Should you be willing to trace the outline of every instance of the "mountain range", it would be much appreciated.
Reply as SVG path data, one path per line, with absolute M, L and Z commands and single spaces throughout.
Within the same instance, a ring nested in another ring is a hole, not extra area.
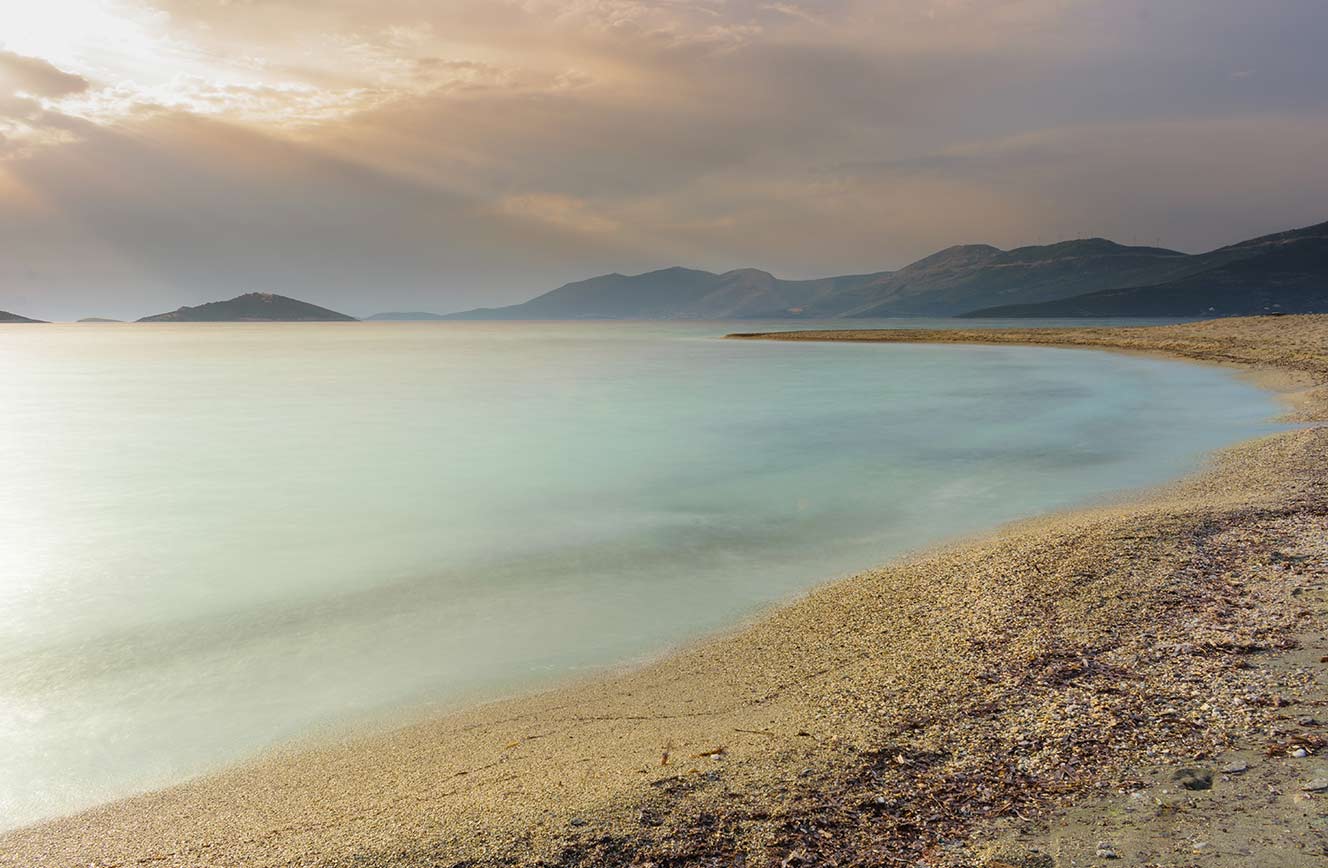
M 1100 237 L 1004 250 L 985 244 L 949 247 L 896 271 L 805 280 L 784 280 L 757 269 L 747 268 L 721 273 L 676 267 L 635 275 L 610 274 L 570 283 L 521 304 L 450 314 L 448 319 L 694 319 L 931 316 L 1209 316 L 1328 310 L 1328 223 L 1257 238 L 1196 256 L 1158 247 L 1122 245 Z
M 806 280 L 784 280 L 752 267 L 718 274 L 679 266 L 636 275 L 610 274 L 568 284 L 522 304 L 499 308 L 482 308 L 448 316 L 453 319 L 555 319 L 578 318 L 620 319 L 669 319 L 676 318 L 713 319 L 800 315 L 865 286 L 888 277 L 890 272 Z
M 569 283 L 520 304 L 445 314 L 412 311 L 374 314 L 369 320 L 401 321 L 451 319 L 477 320 L 842 318 L 920 316 L 943 317 L 1206 317 L 1284 313 L 1328 312 L 1328 222 L 1264 236 L 1195 255 L 1157 247 L 1123 245 L 1099 237 L 1005 250 L 985 244 L 951 246 L 898 270 L 801 280 L 784 280 L 756 268 L 746 268 L 718 273 L 677 266 L 635 275 L 609 274 Z M 232 298 L 145 317 L 138 322 L 353 321 L 354 317 L 282 295 L 253 292 Z M 0 310 L 0 323 L 42 322 Z
M 1328 223 L 1265 236 L 1189 258 L 1201 266 L 1168 280 L 1110 289 L 1034 304 L 1022 303 L 981 308 L 966 314 L 973 317 L 1232 316 L 1255 313 L 1305 313 L 1328 312 Z

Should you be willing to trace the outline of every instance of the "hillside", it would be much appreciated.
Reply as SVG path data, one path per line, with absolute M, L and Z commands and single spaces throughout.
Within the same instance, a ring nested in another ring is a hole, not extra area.
M 8 324 L 27 323 L 42 323 L 46 321 L 43 321 L 29 318 L 5 311 L 0 310 L 0 323 Z
M 815 318 L 955 315 L 998 298 L 1032 303 L 1096 289 L 1137 284 L 1141 280 L 1158 280 L 1185 273 L 1190 257 L 1178 252 L 1148 247 L 1127 247 L 1099 238 L 1005 251 L 989 245 L 964 245 L 948 248 L 896 271 L 795 281 L 782 280 L 765 271 L 747 267 L 719 274 L 687 268 L 670 268 L 632 276 L 612 274 L 571 283 L 522 304 L 502 308 L 473 310 L 452 316 L 465 319 L 678 318 Z
M 1095 237 L 1004 251 L 983 245 L 950 248 L 904 268 L 882 284 L 873 302 L 846 315 L 857 317 L 875 317 L 909 315 L 951 316 L 998 299 L 1030 303 L 1092 291 L 1161 280 L 1187 272 L 1193 265 L 1191 257 L 1176 251 L 1150 247 L 1126 246 Z
M 1090 293 L 1037 304 L 1018 304 L 980 308 L 965 315 L 973 317 L 1232 316 L 1271 313 L 1308 313 L 1328 311 L 1328 223 L 1255 239 L 1192 258 L 1208 267 L 1173 280 Z
M 524 303 L 500 308 L 483 308 L 446 316 L 451 319 L 673 319 L 809 318 L 984 315 L 1017 316 L 1112 315 L 1180 315 L 1254 313 L 1268 310 L 1311 311 L 1328 309 L 1321 295 L 1323 254 L 1309 242 L 1328 234 L 1328 224 L 1264 236 L 1195 256 L 1158 247 L 1124 245 L 1099 237 L 1005 250 L 985 244 L 951 246 L 896 271 L 802 280 L 783 280 L 759 269 L 745 268 L 721 273 L 675 267 L 630 276 L 614 273 L 567 284 Z M 1072 306 L 1045 305 L 1069 298 L 1089 299 Z M 1165 288 L 1166 301 L 1153 300 L 1154 288 Z M 1102 312 L 1070 314 L 1069 310 Z
M 803 280 L 782 280 L 760 269 L 738 269 L 719 274 L 700 270 L 676 267 L 634 275 L 610 274 L 570 283 L 521 304 L 500 308 L 485 308 L 449 315 L 454 319 L 706 319 L 780 317 L 804 316 L 808 308 L 877 281 L 889 273 L 882 273 Z
M 137 322 L 214 322 L 269 321 L 293 322 L 300 321 L 356 321 L 353 317 L 305 302 L 272 293 L 248 293 L 225 301 L 212 302 L 194 307 L 183 307 L 171 312 L 141 318 Z

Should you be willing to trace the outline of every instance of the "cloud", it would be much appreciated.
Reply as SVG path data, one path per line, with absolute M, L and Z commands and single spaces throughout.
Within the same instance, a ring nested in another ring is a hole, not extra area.
M 529 293 L 533 274 L 573 276 L 587 259 L 617 256 L 612 242 L 587 243 L 579 231 L 518 209 L 501 210 L 436 186 L 418 183 L 230 123 L 158 111 L 126 130 L 90 129 L 77 143 L 38 152 L 0 166 L 0 231 L 14 246 L 0 269 L 0 292 L 61 317 L 99 309 L 127 318 L 256 289 L 286 292 L 364 315 L 405 300 L 450 307 L 482 302 L 491 292 Z
M 81 76 L 65 72 L 43 59 L 23 56 L 9 51 L 0 50 L 0 88 L 11 94 L 22 93 L 38 97 L 58 98 L 84 92 L 90 87 L 88 80 Z
M 619 223 L 607 217 L 604 213 L 589 206 L 584 200 L 553 194 L 529 194 L 504 198 L 497 203 L 497 208 L 500 212 L 541 221 L 557 226 L 569 228 L 580 233 L 596 235 L 609 235 L 619 231 L 622 227 Z
M 1 222 L 24 237 L 24 268 L 0 273 L 0 309 L 41 291 L 35 315 L 79 314 L 99 292 L 137 293 L 123 315 L 199 301 L 230 289 L 269 288 L 366 313 L 379 306 L 448 309 L 511 301 L 574 277 L 679 263 L 712 268 L 758 265 L 792 276 L 896 267 L 952 242 L 985 241 L 1006 246 L 1079 234 L 1142 237 L 1193 250 L 1324 218 L 1328 73 L 1318 57 L 1328 30 L 1328 7 L 1319 0 L 1173 0 L 533 0 L 281 0 L 118 0 L 129 52 L 56 28 L 7 45 L 29 56 L 0 55 Z M 38 59 L 45 43 L 67 48 Z
M 85 93 L 90 87 L 88 80 L 81 76 L 65 72 L 44 60 L 0 50 L 0 160 L 17 158 L 30 153 L 35 148 L 65 143 L 74 140 L 83 124 L 80 120 L 49 108 L 47 103 L 61 98 Z
M 986 228 L 974 225 L 966 210 L 957 209 L 953 226 L 968 226 L 966 238 L 1007 245 L 1075 236 L 1104 235 L 1123 241 L 1147 241 L 1197 252 L 1266 232 L 1320 221 L 1328 216 L 1322 204 L 1328 200 L 1328 118 L 1280 111 L 1221 117 L 1178 117 L 1069 125 L 968 142 L 916 156 L 832 167 L 827 173 L 845 185 L 865 189 L 888 189 L 901 184 L 927 185 L 944 181 L 963 191 L 986 190 L 1003 208 L 1020 209 L 1029 218 L 1022 227 L 997 218 Z

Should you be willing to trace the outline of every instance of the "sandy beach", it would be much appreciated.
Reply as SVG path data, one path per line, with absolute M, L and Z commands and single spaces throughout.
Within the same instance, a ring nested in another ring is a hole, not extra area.
M 1323 810 L 1328 800 L 1328 687 L 1322 679 L 1328 607 L 1328 428 L 1308 424 L 1224 451 L 1195 476 L 1118 502 L 1030 521 L 831 584 L 752 623 L 644 667 L 378 734 L 264 758 L 223 773 L 0 836 L 0 866 L 918 865 L 1055 866 L 1096 864 L 1116 855 L 1126 864 L 1322 865 L 1328 858 Z M 736 336 L 743 339 L 1011 343 L 1145 352 L 1235 366 L 1286 397 L 1289 420 L 1328 422 L 1328 315 L 1232 319 L 1149 328 L 801 332 Z

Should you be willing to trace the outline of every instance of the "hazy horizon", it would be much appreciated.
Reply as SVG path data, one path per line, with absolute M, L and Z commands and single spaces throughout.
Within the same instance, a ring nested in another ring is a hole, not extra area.
M 954 243 L 986 243 L 1006 248 L 1092 236 L 1194 252 L 1321 221 L 1328 196 L 1328 75 L 1317 55 L 1328 33 L 1328 6 L 1312 0 L 1178 0 L 1165 6 L 1138 0 L 799 0 L 695 0 L 498 0 L 229 3 L 206 0 L 50 0 L 0 13 L 0 214 L 10 254 L 0 266 L 0 309 L 43 319 L 134 318 L 251 291 L 277 292 L 358 316 L 392 310 L 452 311 L 518 302 L 574 279 L 680 265 L 717 271 L 756 266 L 788 279 L 893 269 Z

